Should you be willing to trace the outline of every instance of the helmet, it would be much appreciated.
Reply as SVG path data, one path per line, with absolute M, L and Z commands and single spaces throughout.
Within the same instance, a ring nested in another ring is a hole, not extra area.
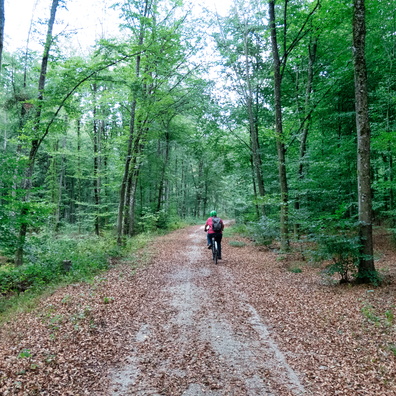
M 213 209 L 210 213 L 210 215 L 211 217 L 216 216 L 217 216 L 217 212 L 214 210 Z

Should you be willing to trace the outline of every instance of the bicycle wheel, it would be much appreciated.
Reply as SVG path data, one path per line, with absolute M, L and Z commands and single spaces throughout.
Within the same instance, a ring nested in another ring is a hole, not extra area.
M 214 259 L 216 265 L 218 262 L 218 248 L 217 243 L 218 242 L 214 241 L 214 255 L 213 259 Z
M 217 248 L 216 250 L 216 243 L 214 238 L 211 239 L 212 247 L 212 258 L 214 262 L 215 260 Z

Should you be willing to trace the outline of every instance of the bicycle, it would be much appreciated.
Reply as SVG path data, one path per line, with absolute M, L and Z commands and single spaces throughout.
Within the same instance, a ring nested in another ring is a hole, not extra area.
M 212 246 L 212 256 L 213 260 L 215 263 L 216 265 L 218 262 L 218 255 L 219 257 L 218 251 L 218 247 L 217 242 L 214 237 L 211 238 Z

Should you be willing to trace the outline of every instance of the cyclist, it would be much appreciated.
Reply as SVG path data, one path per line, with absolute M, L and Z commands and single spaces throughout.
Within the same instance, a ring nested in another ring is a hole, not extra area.
M 222 232 L 224 228 L 224 224 L 222 219 L 218 218 L 215 210 L 210 211 L 210 216 L 206 221 L 204 229 L 207 234 L 207 239 L 208 249 L 212 249 L 212 238 L 214 237 L 217 243 L 218 247 L 218 259 L 221 259 L 221 248 Z

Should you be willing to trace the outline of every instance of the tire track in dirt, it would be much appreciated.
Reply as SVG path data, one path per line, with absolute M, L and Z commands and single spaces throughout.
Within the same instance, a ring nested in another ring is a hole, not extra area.
M 224 260 L 217 266 L 210 260 L 210 253 L 205 248 L 205 235 L 202 227 L 192 227 L 189 236 L 180 231 L 164 238 L 154 264 L 147 269 L 147 299 L 144 303 L 145 309 L 136 317 L 140 327 L 131 341 L 131 353 L 123 367 L 113 372 L 111 395 L 150 395 L 213 396 L 228 395 L 233 396 L 252 395 L 300 395 L 307 394 L 297 375 L 288 365 L 284 356 L 272 339 L 264 322 L 255 309 L 238 289 L 233 279 L 232 267 L 226 257 L 227 249 L 224 245 Z M 156 285 L 150 285 L 150 279 L 156 279 Z

